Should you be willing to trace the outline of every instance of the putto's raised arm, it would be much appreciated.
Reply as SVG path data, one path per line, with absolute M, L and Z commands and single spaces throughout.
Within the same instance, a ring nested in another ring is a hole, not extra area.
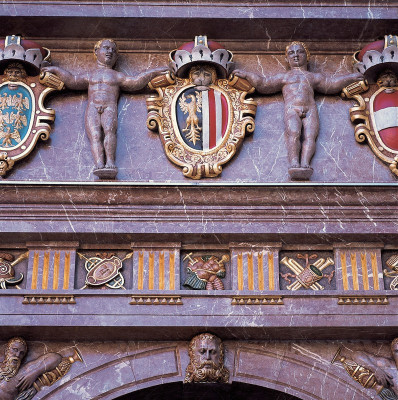
M 88 77 L 80 74 L 78 75 L 74 75 L 67 71 L 59 67 L 53 66 L 49 66 L 42 69 L 43 72 L 49 72 L 54 74 L 60 78 L 64 83 L 67 88 L 73 90 L 84 90 L 88 88 L 89 84 Z
M 272 76 L 273 75 L 266 76 L 237 69 L 232 73 L 241 78 L 248 80 L 251 85 L 260 93 L 265 94 L 271 94 L 276 93 L 281 91 L 283 87 L 284 78 L 284 74 L 279 74 Z
M 170 70 L 168 67 L 158 67 L 160 68 L 153 69 L 141 74 L 136 77 L 132 77 L 123 75 L 122 80 L 120 85 L 120 89 L 128 92 L 132 92 L 137 91 L 143 89 L 154 77 Z

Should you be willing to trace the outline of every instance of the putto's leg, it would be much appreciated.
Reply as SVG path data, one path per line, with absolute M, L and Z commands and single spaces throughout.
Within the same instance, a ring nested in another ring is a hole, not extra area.
M 115 161 L 117 141 L 116 130 L 117 132 L 117 106 L 109 106 L 105 108 L 105 109 L 101 117 L 101 120 L 104 133 L 104 145 L 106 157 L 106 161 L 105 168 L 116 168 Z
M 301 143 L 300 142 L 302 123 L 301 119 L 298 114 L 298 113 L 294 108 L 286 107 L 285 110 L 285 134 L 288 157 L 290 168 L 296 168 L 300 167 L 300 162 L 299 160 Z
M 94 159 L 95 166 L 97 169 L 104 168 L 105 163 L 105 159 L 104 148 L 102 142 L 102 135 L 100 115 L 94 105 L 90 104 L 87 107 L 85 118 L 85 126 L 87 135 L 90 141 L 92 154 Z
M 301 158 L 301 166 L 304 168 L 310 168 L 310 163 L 316 149 L 316 139 L 318 135 L 319 131 L 319 119 L 317 110 L 316 106 L 311 107 L 305 116 L 307 117 L 303 119 L 303 138 Z

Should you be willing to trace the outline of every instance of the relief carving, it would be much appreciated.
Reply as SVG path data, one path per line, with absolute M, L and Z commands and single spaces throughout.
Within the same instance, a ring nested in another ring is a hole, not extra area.
M 83 361 L 79 352 L 75 347 L 73 356 L 65 357 L 57 353 L 47 353 L 21 366 L 23 360 L 27 353 L 27 345 L 24 339 L 18 337 L 14 337 L 8 341 L 5 351 L 5 357 L 3 361 L 0 365 L 0 396 L 1 400 L 31 400 L 43 386 L 50 386 L 67 374 L 74 362 L 79 361 Z
M 116 134 L 117 128 L 117 110 L 120 91 L 133 92 L 143 89 L 153 77 L 169 69 L 163 67 L 149 70 L 135 78 L 113 69 L 118 57 L 118 49 L 116 43 L 111 39 L 102 39 L 93 47 L 97 65 L 86 73 L 78 73 L 74 74 L 55 66 L 43 68 L 43 72 L 50 72 L 57 75 L 65 84 L 66 88 L 73 90 L 88 90 L 88 102 L 85 117 L 85 127 L 90 143 L 95 166 L 93 173 L 101 179 L 114 179 L 117 174 L 115 159 L 117 140 Z
M 319 131 L 319 118 L 314 96 L 314 91 L 326 94 L 337 94 L 348 84 L 356 80 L 362 79 L 362 74 L 358 72 L 339 76 L 316 72 L 308 71 L 308 63 L 310 54 L 305 44 L 300 42 L 293 42 L 286 47 L 286 60 L 289 66 L 288 71 L 274 75 L 261 75 L 238 69 L 232 72 L 237 76 L 248 80 L 260 94 L 272 94 L 282 91 L 285 105 L 284 115 L 286 144 L 289 164 L 289 174 L 291 179 L 302 180 L 309 180 L 313 172 L 310 163 L 316 149 L 316 141 Z
M 393 290 L 398 290 L 398 254 L 394 254 L 386 260 L 386 264 L 388 268 L 389 269 L 384 269 L 383 272 L 384 276 L 391 278 L 393 278 L 389 285 L 390 289 Z
M 99 253 L 92 257 L 88 258 L 81 253 L 77 253 L 80 258 L 86 262 L 84 266 L 87 272 L 85 280 L 85 285 L 80 289 L 84 289 L 90 287 L 101 287 L 106 286 L 112 289 L 126 289 L 124 286 L 124 277 L 120 271 L 123 266 L 123 261 L 131 258 L 134 252 L 128 253 L 122 260 L 113 253 Z
M 187 43 L 170 53 L 171 65 L 177 77 L 171 75 L 154 78 L 149 85 L 151 89 L 156 90 L 158 94 L 147 99 L 148 116 L 147 123 L 148 128 L 159 132 L 167 157 L 175 164 L 182 167 L 184 176 L 193 179 L 200 179 L 204 177 L 217 177 L 222 171 L 222 165 L 229 161 L 240 147 L 247 132 L 253 132 L 256 103 L 244 97 L 254 90 L 248 82 L 237 77 L 231 80 L 226 79 L 232 65 L 232 54 L 216 42 L 208 41 L 206 36 L 197 36 L 194 43 Z
M 398 337 L 392 341 L 391 346 L 392 358 L 383 357 L 363 351 L 353 351 L 349 358 L 341 354 L 342 349 L 339 348 L 331 363 L 340 361 L 349 375 L 356 381 L 366 388 L 374 389 L 381 399 L 386 400 L 398 400 Z
M 284 281 L 288 282 L 287 290 L 295 291 L 301 288 L 316 290 L 322 290 L 325 288 L 318 282 L 324 278 L 327 278 L 329 285 L 330 285 L 334 277 L 334 269 L 328 273 L 322 272 L 330 266 L 334 265 L 334 260 L 330 257 L 325 257 L 327 258 L 320 257 L 316 254 L 296 254 L 295 257 L 283 257 L 280 262 L 291 271 L 284 273 L 281 270 L 280 274 Z M 303 267 L 298 260 L 305 260 L 305 266 Z
M 224 358 L 225 350 L 224 345 L 220 338 L 210 333 L 202 333 L 192 338 L 189 345 L 189 355 L 190 361 L 187 367 L 184 383 L 201 383 L 205 382 L 224 383 L 228 383 L 229 379 L 229 371 L 224 365 Z
M 224 285 L 221 279 L 226 277 L 226 271 L 224 263 L 230 260 L 227 255 L 222 256 L 221 259 L 215 256 L 192 257 L 192 252 L 191 254 L 186 255 L 183 260 L 188 260 L 187 271 L 187 278 L 185 279 L 184 286 L 199 290 L 224 290 Z
M 27 252 L 21 255 L 15 260 L 13 255 L 8 253 L 0 252 L 0 289 L 7 289 L 7 285 L 14 285 L 17 289 L 21 288 L 17 285 L 22 282 L 25 276 L 20 272 L 19 277 L 15 277 L 15 271 L 13 267 L 28 257 L 29 253 Z

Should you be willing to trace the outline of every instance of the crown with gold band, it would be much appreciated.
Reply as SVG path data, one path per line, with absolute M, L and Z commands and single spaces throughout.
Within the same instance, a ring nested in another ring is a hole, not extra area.
M 377 79 L 377 75 L 384 70 L 388 69 L 392 70 L 398 74 L 398 36 L 394 35 L 385 35 L 384 39 L 373 42 L 367 45 L 361 50 L 355 53 L 353 57 L 355 62 L 354 67 L 357 71 L 361 73 L 371 82 L 375 82 Z
M 40 68 L 49 64 L 51 60 L 50 51 L 46 48 L 42 47 L 36 43 L 32 41 L 24 39 L 17 35 L 11 35 L 13 36 L 8 36 L 4 39 L 0 41 L 0 50 L 1 54 L 0 59 L 0 71 L 3 71 L 10 62 L 21 62 L 26 68 L 28 74 L 36 75 L 40 72 Z
M 194 42 L 187 43 L 174 50 L 169 54 L 171 66 L 178 77 L 185 77 L 190 67 L 198 63 L 207 63 L 215 66 L 221 78 L 225 78 L 231 70 L 233 65 L 232 61 L 233 57 L 232 53 L 224 48 L 217 42 L 207 40 L 207 36 L 196 36 Z

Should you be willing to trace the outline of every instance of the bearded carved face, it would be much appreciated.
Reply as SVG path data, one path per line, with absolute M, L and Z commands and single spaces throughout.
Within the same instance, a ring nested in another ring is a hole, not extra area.
M 209 90 L 210 85 L 215 82 L 216 78 L 216 72 L 215 68 L 209 65 L 197 65 L 192 67 L 189 73 L 189 77 L 191 82 L 195 85 L 197 90 L 202 91 Z
M 198 382 L 222 382 L 227 383 L 229 378 L 229 371 L 224 366 L 224 348 L 223 344 L 219 338 L 210 334 L 203 334 L 196 336 L 191 340 L 189 348 L 190 362 L 187 368 L 186 374 L 185 383 Z
M 0 381 L 4 378 L 7 382 L 11 377 L 15 376 L 18 371 L 22 361 L 26 354 L 27 350 L 26 344 L 23 339 L 15 338 L 9 341 L 6 348 L 4 361 L 0 365 Z

